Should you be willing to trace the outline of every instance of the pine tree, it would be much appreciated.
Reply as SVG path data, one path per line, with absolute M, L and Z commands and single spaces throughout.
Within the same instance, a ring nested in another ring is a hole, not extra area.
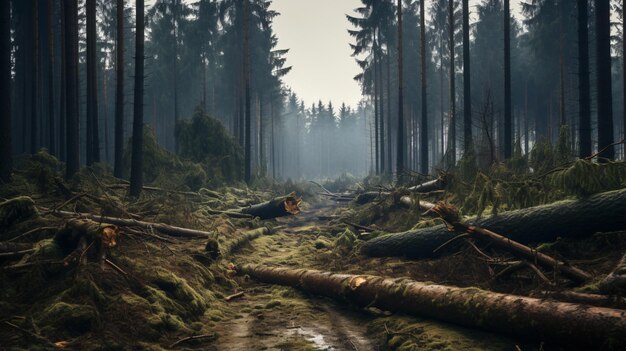
M 98 117 L 97 63 L 96 46 L 97 39 L 96 22 L 96 0 L 86 0 L 87 34 L 87 118 L 86 161 L 88 166 L 100 161 L 100 151 L 99 138 Z
M 129 195 L 136 198 L 140 196 L 143 186 L 143 125 L 144 63 L 145 18 L 144 11 L 144 0 L 136 0 L 136 26 L 135 75 L 134 98 L 133 132 L 132 143 L 131 170 Z
M 472 106 L 471 87 L 470 56 L 469 9 L 468 0 L 463 0 L 462 6 L 463 16 L 463 22 L 462 26 L 463 34 L 463 63 L 464 107 L 464 154 L 466 155 L 470 153 L 473 146 L 472 137 Z
M 65 56 L 66 66 L 65 64 L 66 108 L 66 176 L 68 179 L 78 172 L 80 166 L 79 161 L 79 141 L 78 98 L 78 9 L 77 0 L 67 0 L 63 2 L 64 6 Z
M 428 134 L 428 119 L 427 96 L 427 86 L 426 63 L 427 58 L 426 43 L 425 11 L 425 0 L 420 0 L 420 56 L 421 78 L 421 100 L 422 104 L 421 108 L 420 143 L 420 172 L 423 174 L 428 174 L 429 170 L 428 147 L 429 143 Z
M 508 159 L 512 157 L 513 140 L 512 139 L 512 116 L 511 93 L 511 51 L 510 38 L 511 26 L 510 5 L 509 0 L 504 0 L 504 158 Z
M 397 25 L 398 29 L 398 53 L 397 57 L 398 63 L 398 115 L 397 142 L 396 167 L 397 180 L 402 183 L 402 173 L 404 172 L 405 150 L 405 143 L 404 139 L 405 135 L 404 120 L 403 81 L 403 39 L 402 16 L 402 0 L 397 0 L 397 11 L 398 21 Z
M 608 0 L 595 0 L 595 8 L 596 64 L 597 101 L 598 125 L 598 148 L 600 151 L 605 150 L 600 154 L 601 159 L 614 159 L 614 147 L 609 145 L 613 143 L 613 128 L 612 95 L 611 58 L 610 33 L 610 5 Z
M 115 177 L 122 178 L 123 174 L 123 170 L 122 161 L 124 149 L 124 87 L 124 26 L 124 0 L 117 0 L 116 17 L 116 89 L 115 112 L 115 120 L 114 171 Z
M 579 134 L 579 154 L 582 159 L 592 154 L 591 129 L 590 92 L 589 64 L 588 33 L 588 0 L 577 0 L 577 7 L 578 35 L 578 56 L 579 62 L 578 66 L 579 86 L 579 126 L 578 130 Z
M 2 0 L 0 3 L 0 181 L 4 182 L 8 182 L 11 177 L 12 166 L 11 121 L 11 29 L 11 2 L 8 0 Z

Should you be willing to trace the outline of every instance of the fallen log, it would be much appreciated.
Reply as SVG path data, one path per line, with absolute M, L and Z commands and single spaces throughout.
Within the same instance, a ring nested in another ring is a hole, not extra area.
M 475 225 L 485 228 L 497 233 L 506 233 L 508 238 L 523 244 L 547 242 L 551 242 L 560 237 L 578 237 L 589 236 L 599 232 L 608 232 L 626 229 L 626 216 L 620 214 L 626 213 L 626 189 L 598 194 L 584 199 L 562 201 L 551 204 L 501 213 L 496 216 L 475 221 Z M 405 256 L 411 258 L 422 258 L 433 257 L 435 249 L 455 237 L 458 233 L 448 231 L 445 225 L 436 226 L 381 236 L 364 243 L 361 252 L 366 255 L 379 257 L 388 256 Z
M 232 254 L 239 248 L 243 245 L 261 236 L 271 233 L 267 227 L 261 227 L 256 229 L 244 232 L 235 237 L 234 239 L 224 244 L 222 249 L 220 249 L 220 254 L 223 255 Z
M 440 190 L 444 188 L 446 184 L 446 175 L 442 175 L 435 179 L 406 189 L 411 192 L 424 193 L 428 193 L 436 190 Z
M 133 219 L 125 219 L 121 218 L 104 216 L 86 213 L 78 213 L 62 211 L 55 211 L 50 214 L 68 217 L 81 218 L 86 218 L 101 223 L 106 223 L 113 224 L 118 226 L 139 227 L 146 229 L 153 229 L 165 234 L 176 237 L 207 239 L 212 233 L 204 231 L 173 226 L 161 223 L 154 223 L 141 221 Z
M 475 238 L 491 243 L 500 248 L 510 252 L 514 255 L 523 259 L 531 260 L 546 268 L 553 269 L 561 272 L 569 278 L 578 282 L 585 282 L 592 278 L 591 274 L 556 259 L 550 256 L 501 235 L 475 225 L 469 225 L 462 220 L 456 208 L 443 202 L 438 202 L 431 210 L 442 218 L 448 225 L 448 230 L 464 232 Z M 529 262 L 525 262 L 528 267 L 536 271 L 542 279 L 549 281 L 534 265 Z
M 148 191 L 160 192 L 171 193 L 188 196 L 204 196 L 218 199 L 222 199 L 222 195 L 217 192 L 205 188 L 201 188 L 198 192 L 182 191 L 177 190 L 165 189 L 157 187 L 147 186 L 143 186 L 142 189 Z M 122 184 L 117 184 L 107 185 L 106 187 L 110 189 L 128 189 L 131 184 L 124 183 Z
M 547 298 L 551 298 L 556 300 L 576 303 L 602 307 L 625 309 L 626 307 L 626 298 L 619 296 L 605 295 L 586 293 L 571 291 L 541 291 L 537 295 Z
M 374 307 L 394 312 L 399 312 L 504 334 L 582 349 L 612 349 L 617 350 L 626 348 L 626 311 L 604 308 L 491 292 L 473 288 L 460 288 L 419 282 L 402 279 L 395 280 L 377 276 L 340 274 L 300 269 L 276 268 L 258 265 L 245 265 L 240 268 L 240 272 L 262 282 L 296 287 L 313 294 L 346 300 L 362 306 Z
M 303 199 L 297 197 L 295 193 L 291 193 L 291 194 L 273 199 L 269 201 L 247 207 L 239 210 L 239 212 L 259 218 L 263 220 L 299 214 L 300 212 L 299 206 L 302 200 Z
M 18 258 L 26 254 L 31 253 L 35 251 L 32 244 L 22 243 L 0 242 L 0 259 L 14 258 Z
M 602 280 L 598 283 L 598 287 L 599 291 L 603 293 L 614 294 L 619 293 L 623 294 L 626 290 L 626 253 L 619 262 L 615 269 Z

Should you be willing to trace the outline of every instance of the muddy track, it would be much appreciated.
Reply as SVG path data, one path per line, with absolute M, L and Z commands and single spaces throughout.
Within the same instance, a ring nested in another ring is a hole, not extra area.
M 237 311 L 235 318 L 221 322 L 216 330 L 219 337 L 211 347 L 215 350 L 299 350 L 303 349 L 314 350 L 379 350 L 377 343 L 369 338 L 365 324 L 373 318 L 366 314 L 342 305 L 330 300 L 304 295 L 291 288 L 278 288 L 248 280 L 240 287 L 246 293 L 242 298 L 231 301 L 229 305 L 233 311 Z M 314 231 L 318 216 L 329 213 L 335 207 L 330 203 L 325 203 L 311 208 L 301 215 L 281 220 L 286 227 L 285 231 L 290 233 L 288 240 L 281 240 L 280 244 L 273 242 L 274 260 L 297 250 L 303 237 L 293 233 Z M 239 264 L 252 262 L 250 254 L 255 251 L 254 242 L 233 258 Z M 279 296 L 288 297 L 286 303 L 280 300 L 272 299 L 278 292 Z M 264 262 L 271 263 L 273 259 L 271 255 L 262 258 Z

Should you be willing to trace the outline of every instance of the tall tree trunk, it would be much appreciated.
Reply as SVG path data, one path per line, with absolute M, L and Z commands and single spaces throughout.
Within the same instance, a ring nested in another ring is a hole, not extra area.
M 66 52 L 67 48 L 66 41 L 65 12 L 66 12 L 64 3 L 61 1 L 59 2 L 60 8 L 60 29 L 61 33 L 60 37 L 61 45 L 61 68 L 60 85 L 59 114 L 59 153 L 61 162 L 67 160 L 66 123 L 67 119 L 67 95 L 66 86 L 67 59 Z
M 383 57 L 382 53 L 379 53 L 379 57 L 377 70 L 378 74 L 379 96 L 379 121 L 380 135 L 379 140 L 380 144 L 379 148 L 380 154 L 380 168 L 381 174 L 385 174 L 387 169 L 386 164 L 387 160 L 386 158 L 385 135 L 385 105 L 384 88 L 383 86 L 384 80 L 382 67 L 383 63 Z
M 610 5 L 608 0 L 595 0 L 596 44 L 596 61 L 597 83 L 598 139 L 598 150 L 602 150 L 606 148 L 600 155 L 600 160 L 614 158 L 614 147 L 609 145 L 613 143 L 613 126 L 612 93 L 611 60 L 610 31 Z
M 579 156 L 582 158 L 589 156 L 592 152 L 591 129 L 590 87 L 589 66 L 588 31 L 588 0 L 577 0 L 577 6 L 578 13 L 577 17 L 578 25 L 578 56 L 579 62 L 578 67 L 579 89 Z
M 12 152 L 11 135 L 12 131 L 11 124 L 11 63 L 11 4 L 9 0 L 0 1 L 0 181 L 7 182 L 11 179 L 12 163 Z
M 455 66 L 455 27 L 454 4 L 454 0 L 449 0 L 448 3 L 449 39 L 450 67 L 450 106 L 448 141 L 449 143 L 448 156 L 448 161 L 449 165 L 456 165 L 456 109 Z
M 66 158 L 66 176 L 69 180 L 80 168 L 79 158 L 79 132 L 78 89 L 77 80 L 78 82 L 78 9 L 77 0 L 64 0 L 65 28 L 66 68 L 65 76 L 66 82 L 66 149 L 67 153 Z
M 379 137 L 380 123 L 380 105 L 379 96 L 378 89 L 379 91 L 378 76 L 378 53 L 377 48 L 375 43 L 373 48 L 374 54 L 372 71 L 373 78 L 372 76 L 374 94 L 375 122 L 374 134 L 375 144 L 374 153 L 376 169 L 376 173 L 378 176 L 381 172 L 380 159 Z M 373 42 L 376 43 L 376 37 Z
M 444 107 L 444 74 L 443 59 L 441 59 L 441 65 L 439 73 L 440 83 L 440 120 L 441 128 L 440 132 L 441 136 L 441 157 L 444 157 L 445 153 L 445 140 L 444 133 L 445 125 L 444 114 L 445 116 Z M 440 38 L 439 47 L 439 57 L 442 58 L 444 50 L 443 40 Z M 427 1 L 423 0 L 421 1 Z
M 403 44 L 402 9 L 402 0 L 397 0 L 398 24 L 398 116 L 397 139 L 396 170 L 398 182 L 402 183 L 402 175 L 404 171 L 405 145 L 404 136 L 405 138 L 404 117 L 403 82 Z
M 504 158 L 507 159 L 511 158 L 512 154 L 512 148 L 513 144 L 512 137 L 512 122 L 511 89 L 511 70 L 510 47 L 510 5 L 509 0 L 504 0 L 504 86 Z
M 626 9 L 624 8 L 626 5 L 626 1 L 623 0 L 622 3 L 622 67 L 623 89 L 622 94 L 623 120 L 622 133 L 626 136 Z M 623 146 L 623 155 L 622 159 L 626 161 L 626 142 Z
M 38 0 L 32 0 L 33 32 L 33 52 L 32 50 L 33 58 L 32 67 L 33 77 L 31 83 L 31 95 L 32 99 L 31 114 L 31 122 L 30 129 L 31 133 L 30 146 L 30 154 L 36 154 L 38 146 L 38 124 L 40 116 L 39 109 L 39 78 L 40 74 L 39 65 L 39 4 Z
M 97 79 L 97 69 L 96 40 L 97 36 L 96 25 L 96 0 L 86 0 L 87 34 L 87 154 L 87 166 L 100 161 L 99 129 L 98 126 L 98 102 Z
M 174 47 L 173 78 L 173 85 L 174 107 L 174 127 L 170 135 L 174 135 L 174 153 L 178 153 L 179 145 L 178 140 L 173 132 L 176 128 L 178 124 L 179 120 L 179 110 L 178 87 L 178 82 L 179 76 L 178 67 L 179 45 L 179 25 L 178 12 L 179 0 L 173 0 L 173 14 L 174 38 L 175 42 Z
M 123 178 L 123 167 L 122 163 L 124 144 L 124 73 L 124 0 L 117 0 L 116 19 L 117 17 L 116 50 L 116 90 L 115 113 L 115 121 L 114 172 L 115 177 L 119 178 Z
M 466 155 L 470 153 L 473 146 L 472 137 L 472 107 L 471 88 L 470 55 L 469 24 L 469 9 L 468 0 L 463 0 L 462 8 L 463 14 L 463 74 L 464 96 L 464 154 Z
M 52 155 L 57 155 L 55 134 L 56 128 L 54 106 L 54 69 L 55 65 L 54 56 L 54 29 L 53 25 L 54 15 L 54 1 L 48 1 L 47 22 L 48 44 L 48 63 L 49 67 L 48 72 L 48 97 L 49 139 L 49 150 Z
M 110 155 L 109 122 L 109 112 L 108 85 L 107 83 L 108 79 L 107 68 L 108 60 L 105 56 L 105 61 L 102 68 L 103 94 L 103 108 L 104 116 L 103 120 L 104 140 L 105 161 L 110 164 Z M 153 114 L 153 118 L 156 118 L 156 114 Z M 156 119 L 155 121 L 155 127 L 156 125 Z
M 388 42 L 388 52 L 386 58 L 386 86 L 387 96 L 386 105 L 387 109 L 386 138 L 386 172 L 390 177 L 392 174 L 392 129 L 391 131 L 392 110 L 391 106 L 392 104 L 391 100 L 392 96 L 391 91 L 391 50 Z
M 251 115 L 250 86 L 250 38 L 249 39 L 250 33 L 250 7 L 249 0 L 244 0 L 244 67 L 245 101 L 245 138 L 244 142 L 245 146 L 245 171 L 244 180 L 249 184 L 252 179 L 251 165 L 252 157 L 251 153 L 252 149 L 251 144 Z
M 133 132 L 132 143 L 132 152 L 130 182 L 130 189 L 129 194 L 133 197 L 139 197 L 143 186 L 143 126 L 144 64 L 145 14 L 144 0 L 136 0 L 136 26 L 135 75 L 134 98 Z

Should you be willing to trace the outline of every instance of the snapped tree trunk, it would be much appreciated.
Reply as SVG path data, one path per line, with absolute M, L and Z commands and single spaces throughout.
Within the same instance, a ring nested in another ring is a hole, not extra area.
M 300 213 L 299 205 L 302 199 L 297 197 L 294 192 L 286 196 L 276 198 L 269 201 L 241 209 L 240 212 L 254 217 L 258 217 L 262 220 L 292 215 Z
M 555 241 L 558 237 L 573 237 L 588 236 L 598 232 L 607 232 L 626 229 L 626 217 L 617 214 L 626 213 L 626 190 L 618 190 L 595 195 L 583 200 L 567 200 L 547 205 L 506 212 L 494 217 L 474 221 L 476 225 L 498 233 L 506 234 L 508 238 L 524 244 Z M 434 256 L 433 250 L 456 236 L 457 233 L 448 231 L 445 225 L 440 225 L 432 227 L 382 236 L 366 242 L 362 247 L 362 253 L 369 256 L 404 256 L 412 258 L 424 258 Z
M 256 265 L 247 265 L 240 268 L 240 272 L 265 283 L 277 284 L 295 287 L 314 294 L 346 300 L 362 306 L 373 306 L 385 310 L 406 313 L 418 316 L 509 335 L 584 349 L 621 349 L 626 346 L 626 311 L 561 302 L 490 292 L 474 288 L 460 288 L 412 281 L 404 279 L 395 280 L 377 276 L 340 274 L 310 270 L 279 268 Z

